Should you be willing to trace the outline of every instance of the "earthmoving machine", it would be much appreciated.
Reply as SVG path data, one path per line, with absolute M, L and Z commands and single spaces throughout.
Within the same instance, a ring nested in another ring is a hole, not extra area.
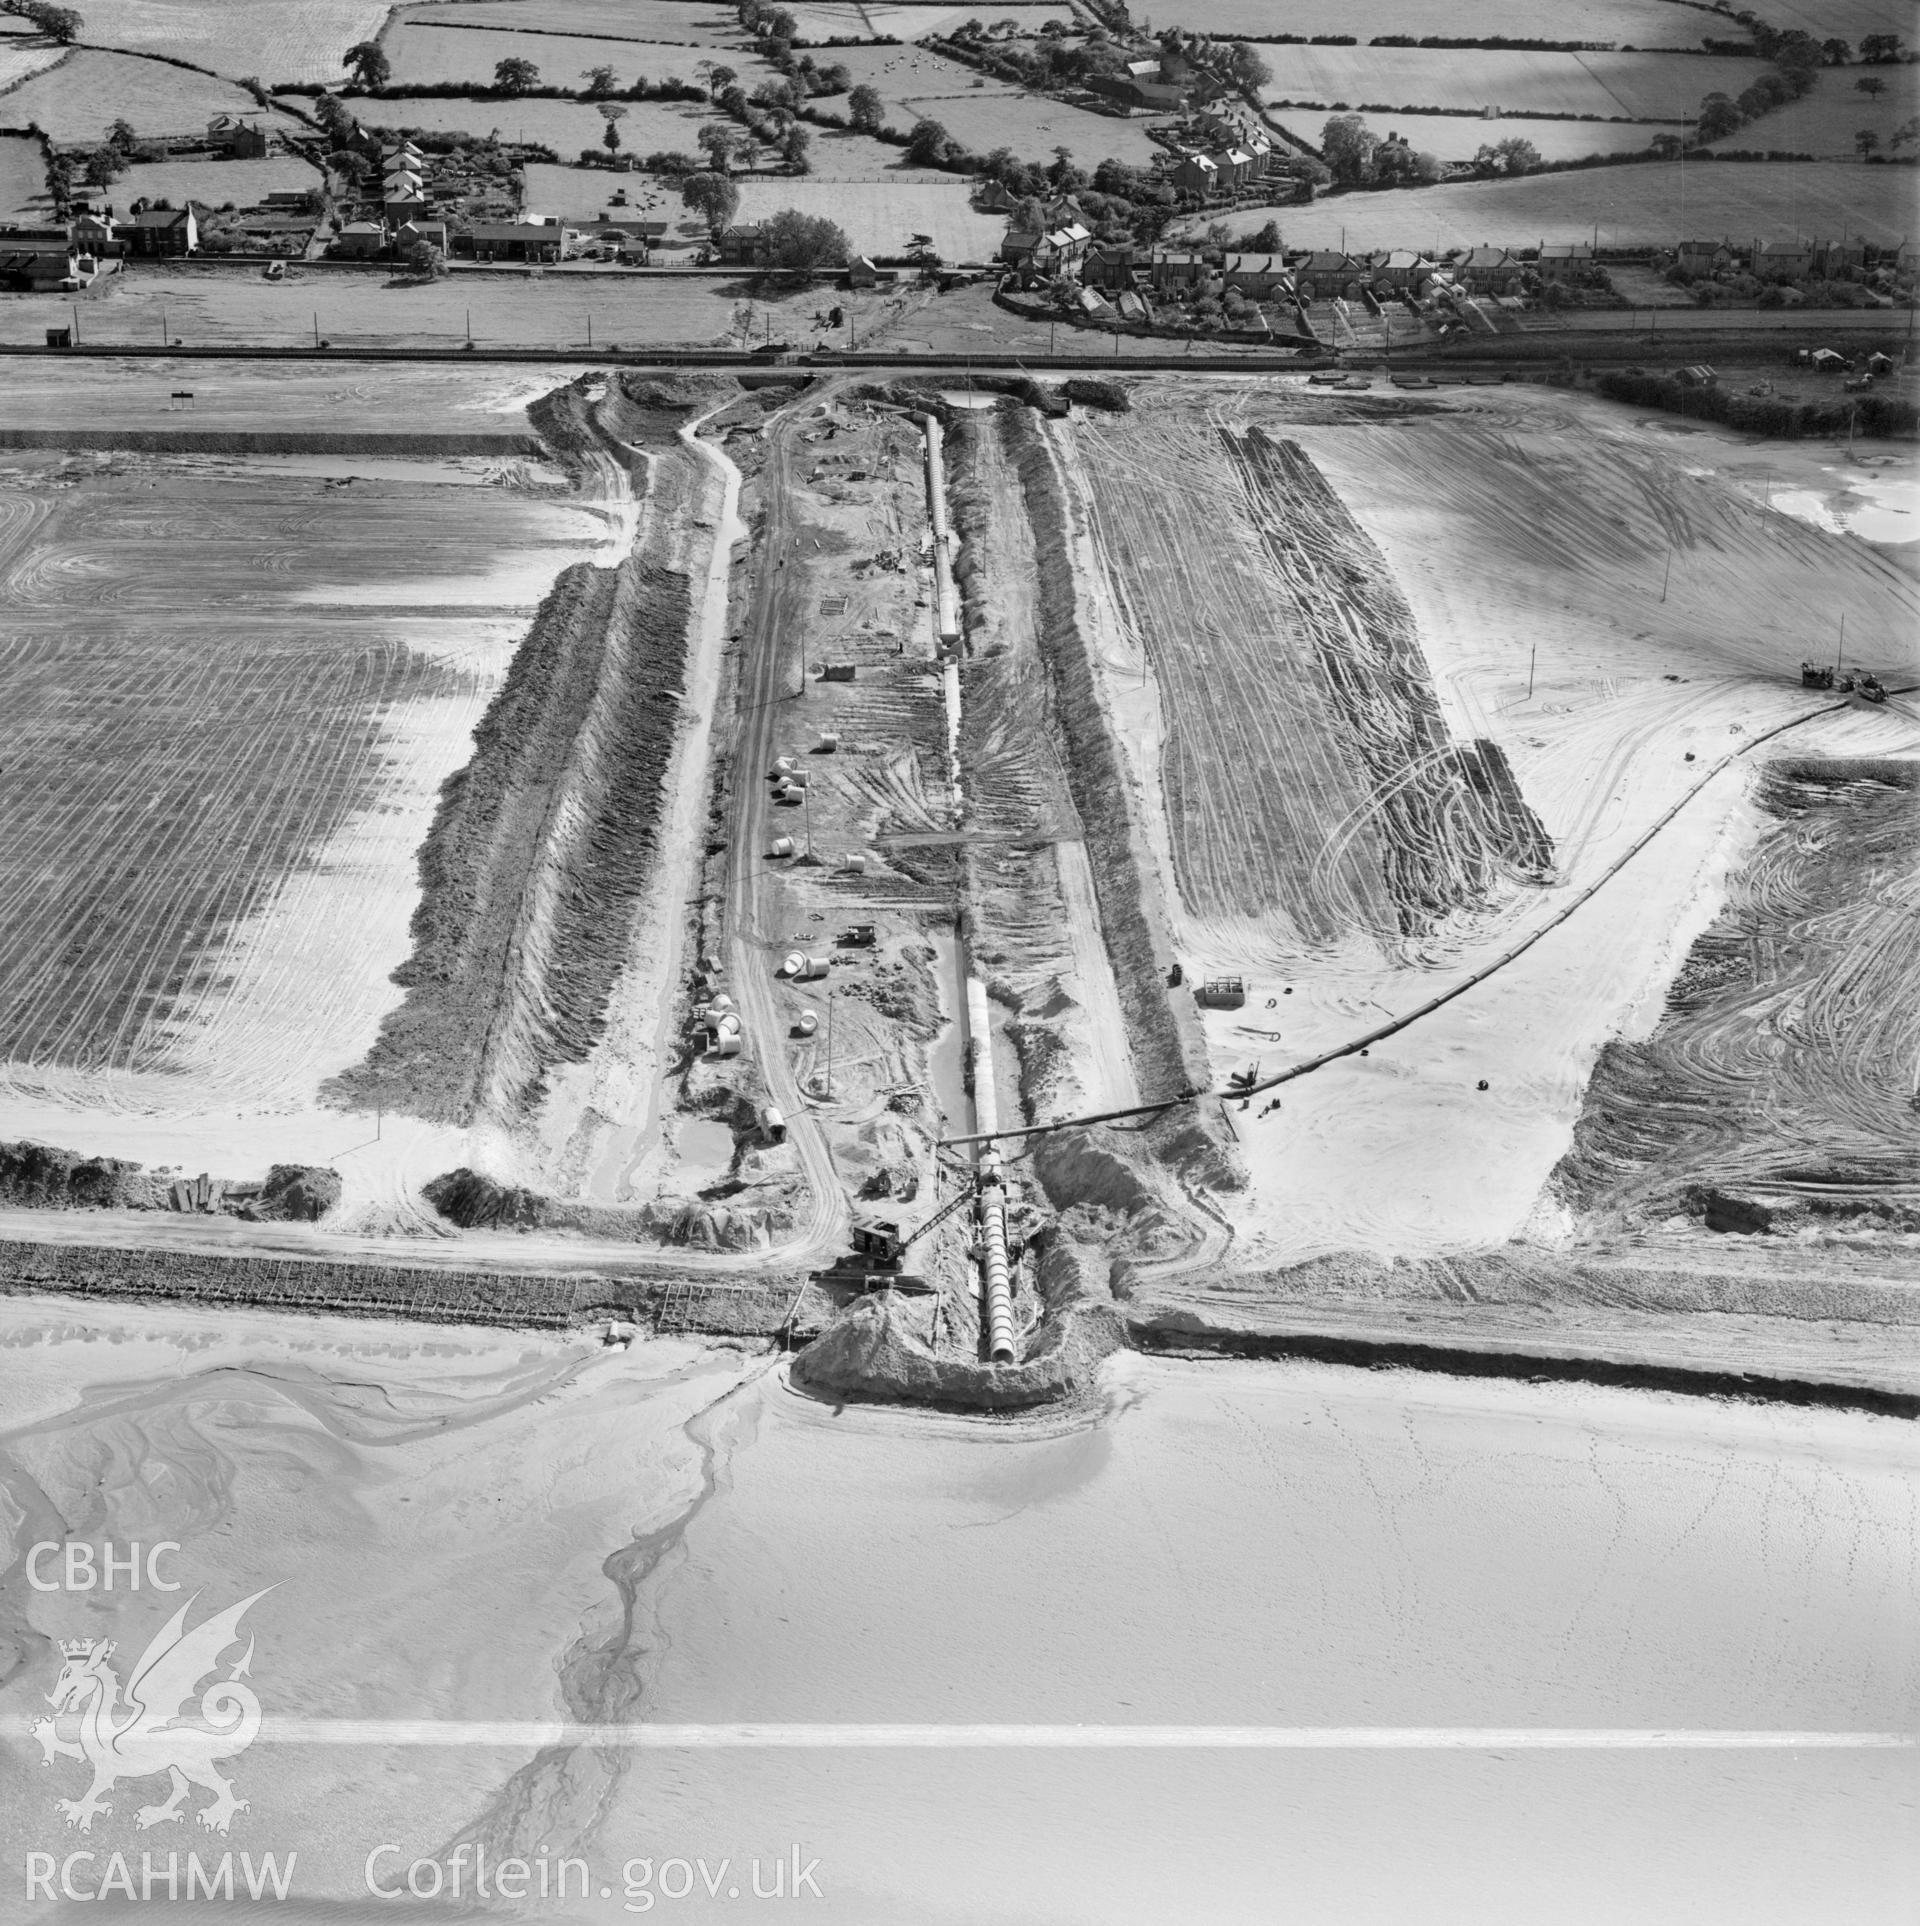
M 1803 660 L 1801 667 L 1801 681 L 1803 687 L 1834 691 L 1844 694 L 1854 694 L 1871 703 L 1879 704 L 1886 702 L 1888 693 L 1880 678 L 1866 670 L 1850 671 L 1830 666 L 1818 666 Z
M 925 1278 L 903 1269 L 909 1251 L 928 1234 L 974 1200 L 971 1187 L 963 1187 L 918 1227 L 904 1233 L 897 1221 L 870 1216 L 856 1217 L 852 1228 L 850 1255 L 817 1275 L 821 1282 L 856 1285 L 863 1292 L 891 1289 L 917 1294 L 928 1294 L 932 1288 Z

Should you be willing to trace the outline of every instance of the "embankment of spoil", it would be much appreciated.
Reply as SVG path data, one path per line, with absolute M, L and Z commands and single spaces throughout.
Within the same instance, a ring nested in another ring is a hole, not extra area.
M 634 1275 L 489 1271 L 374 1265 L 175 1250 L 131 1249 L 0 1240 L 0 1292 L 251 1307 L 489 1326 L 564 1329 L 613 1315 L 673 1331 L 770 1339 L 782 1332 L 800 1287 L 799 1277 L 776 1274 L 743 1286 L 680 1273 Z
M 1125 766 L 1100 699 L 1086 636 L 1081 626 L 1074 570 L 1070 511 L 1060 473 L 1038 425 L 1024 409 L 1000 407 L 993 414 L 1020 482 L 1037 554 L 1039 645 L 1055 690 L 1055 712 L 1066 737 L 1069 786 L 1082 823 L 1103 928 L 1112 961 L 1141 1099 L 1149 1102 L 1209 1086 L 1212 1078 L 1203 1031 L 1188 999 L 1170 1000 L 1165 984 L 1174 959 L 1168 923 L 1145 838 L 1132 806 Z
M 1402 936 L 1419 937 L 1456 909 L 1477 907 L 1502 877 L 1538 882 L 1551 875 L 1553 845 L 1541 821 L 1525 803 L 1502 753 L 1489 741 L 1462 748 L 1451 741 L 1420 646 L 1413 613 L 1379 550 L 1301 447 L 1252 427 L 1242 436 L 1222 430 L 1222 438 L 1256 511 L 1261 535 L 1278 576 L 1290 589 L 1340 729 L 1377 802 L 1380 859 Z
M 1660 1024 L 1643 1042 L 1609 1041 L 1590 1080 L 1572 1146 L 1554 1174 L 1561 1199 L 1601 1224 L 1638 1225 L 1682 1217 L 1719 1232 L 1778 1235 L 1841 1222 L 1877 1229 L 1920 1230 L 1920 1116 L 1913 1069 L 1920 1056 L 1920 947 L 1913 936 L 1920 903 L 1920 762 L 1894 760 L 1790 758 L 1766 767 L 1757 796 L 1770 822 L 1731 886 L 1720 914 L 1694 944 L 1672 986 Z
M 225 429 L 144 429 L 111 426 L 44 428 L 0 426 L 0 449 L 45 449 L 222 455 L 308 454 L 431 459 L 464 456 L 500 458 L 539 457 L 546 452 L 538 436 L 525 431 L 419 432 L 248 431 Z
M 26 1141 L 0 1143 L 0 1204 L 20 1208 L 53 1210 L 120 1209 L 192 1212 L 232 1216 L 247 1221 L 317 1221 L 338 1201 L 343 1184 L 334 1170 L 307 1166 L 273 1165 L 263 1180 L 191 1178 L 151 1171 L 136 1162 L 95 1156 Z
M 682 697 L 693 603 L 686 575 L 635 554 L 610 571 L 578 563 L 560 575 L 475 735 L 475 756 L 447 784 L 420 858 L 423 896 L 413 922 L 413 953 L 393 977 L 408 995 L 386 1021 L 366 1062 L 329 1085 L 328 1098 L 362 1108 L 381 1106 L 466 1125 L 483 1108 L 510 1116 L 536 1105 L 555 1066 L 585 1060 L 604 1028 L 608 999 L 628 949 L 629 925 L 647 884 Z M 578 468 L 593 422 L 576 393 L 541 414 L 560 434 L 555 453 Z M 684 459 L 671 440 L 656 459 Z
M 1793 1247 L 1696 1239 L 1611 1251 L 1554 1251 L 1518 1245 L 1411 1260 L 1339 1252 L 1268 1272 L 1222 1273 L 1162 1283 L 1123 1259 L 1112 1273 L 1131 1341 L 1143 1349 L 1246 1356 L 1291 1356 L 1488 1375 L 1539 1375 L 1667 1389 L 1845 1403 L 1867 1397 L 1920 1398 L 1920 1294 L 1911 1289 L 1909 1253 L 1898 1241 Z
M 911 1302 L 890 1291 L 864 1296 L 837 1316 L 795 1360 L 791 1377 L 797 1386 L 822 1398 L 904 1402 L 971 1411 L 1013 1411 L 1088 1393 L 1100 1363 L 1126 1340 L 1105 1282 L 1106 1259 L 1092 1249 L 1057 1235 L 1049 1236 L 1039 1261 L 1039 1291 L 1046 1309 L 1021 1361 L 1001 1367 L 932 1347 L 914 1330 L 915 1312 Z
M 1628 1357 L 1551 1350 L 1552 1333 L 1543 1331 L 1518 1341 L 1513 1349 L 1477 1348 L 1466 1332 L 1455 1342 L 1306 1330 L 1254 1332 L 1214 1326 L 1178 1312 L 1127 1321 L 1127 1339 L 1141 1351 L 1163 1355 L 1309 1361 L 1368 1369 L 1411 1369 L 1453 1376 L 1578 1383 L 1682 1395 L 1743 1399 L 1808 1407 L 1853 1410 L 1909 1419 L 1920 1418 L 1920 1393 L 1772 1371 L 1684 1366 Z M 1606 1342 L 1625 1348 L 1661 1342 L 1657 1332 L 1615 1331 Z
M 765 1248 L 794 1222 L 792 1186 L 786 1183 L 758 1187 L 734 1186 L 726 1199 L 670 1199 L 633 1206 L 594 1206 L 504 1185 L 464 1167 L 432 1179 L 422 1193 L 442 1217 L 463 1228 L 562 1231 L 590 1238 L 715 1251 L 751 1251 Z

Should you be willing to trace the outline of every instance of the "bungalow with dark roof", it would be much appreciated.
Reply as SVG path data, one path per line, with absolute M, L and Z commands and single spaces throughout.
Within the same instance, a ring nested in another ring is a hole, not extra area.
M 562 259 L 566 232 L 560 225 L 512 221 L 508 222 L 473 222 L 467 231 L 454 237 L 454 253 L 479 261 L 500 261 L 554 264 Z M 756 246 L 760 244 L 761 229 L 728 229 L 728 235 L 752 235 Z M 724 258 L 753 259 L 751 254 Z

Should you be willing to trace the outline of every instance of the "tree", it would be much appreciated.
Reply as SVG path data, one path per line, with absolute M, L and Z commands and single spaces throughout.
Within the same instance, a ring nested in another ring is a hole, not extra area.
M 1834 66 L 1844 66 L 1853 59 L 1853 49 L 1844 38 L 1832 37 L 1821 42 L 1821 52 L 1826 64 Z
M 117 118 L 109 127 L 106 134 L 106 144 L 122 156 L 131 155 L 139 145 L 139 137 L 135 128 L 125 118 Z
M 708 125 L 700 128 L 697 135 L 697 143 L 708 158 L 708 166 L 722 176 L 728 172 L 738 147 L 738 137 L 732 128 Z
M 313 109 L 315 118 L 332 149 L 341 149 L 347 147 L 358 130 L 358 122 L 337 96 L 322 91 L 315 99 Z
M 1413 172 L 1416 179 L 1423 184 L 1437 183 L 1443 178 L 1445 170 L 1442 162 L 1431 152 L 1422 150 L 1414 152 L 1413 161 Z
M 782 155 L 786 163 L 794 172 L 803 174 L 809 171 L 808 153 L 812 137 L 810 131 L 803 126 L 796 124 L 786 130 L 781 146 Z
M 1880 136 L 1873 129 L 1861 129 L 1854 135 L 1854 144 L 1862 159 L 1869 159 L 1880 146 Z
M 1920 117 L 1916 117 L 1904 123 L 1890 135 L 1889 146 L 1896 149 L 1920 142 Z
M 711 69 L 709 77 L 710 96 L 716 101 L 738 78 L 737 71 L 723 64 L 716 64 Z
M 1320 143 L 1326 162 L 1336 182 L 1352 185 L 1364 178 L 1378 144 L 1378 138 L 1356 114 L 1332 116 L 1324 125 Z
M 1239 41 L 1228 48 L 1226 56 L 1226 69 L 1235 84 L 1247 92 L 1257 93 L 1272 81 L 1272 70 L 1264 58 L 1249 44 Z
M 87 154 L 83 169 L 83 177 L 89 185 L 103 187 L 109 185 L 125 172 L 125 163 L 122 154 L 111 145 L 101 145 Z
M 863 83 L 852 88 L 848 96 L 847 105 L 849 124 L 856 131 L 867 134 L 876 133 L 882 125 L 884 116 L 884 102 L 876 89 L 869 84 Z
M 1499 175 L 1518 176 L 1537 170 L 1542 164 L 1541 154 L 1531 143 L 1521 138 L 1510 138 L 1490 146 L 1484 145 L 1476 152 L 1475 165 L 1484 171 Z
M 602 139 L 609 154 L 617 154 L 621 146 L 621 136 L 618 122 L 625 116 L 625 108 L 604 106 L 599 109 L 606 123 Z
M 525 94 L 539 83 L 539 70 L 533 62 L 518 56 L 498 61 L 494 70 L 494 83 L 497 90 L 510 97 L 517 97 Z
M 599 65 L 584 71 L 582 77 L 586 84 L 584 91 L 587 99 L 594 100 L 604 99 L 615 92 L 619 84 L 616 69 L 610 65 Z
M 947 159 L 955 144 L 951 136 L 941 123 L 929 117 L 916 122 L 908 138 L 906 152 L 909 159 L 920 165 L 939 165 Z
M 1703 99 L 1697 121 L 1698 136 L 1703 141 L 1718 139 L 1737 130 L 1742 123 L 1740 111 L 1735 102 L 1723 92 L 1713 92 Z
M 374 41 L 362 41 L 350 47 L 342 57 L 342 65 L 351 71 L 353 80 L 363 92 L 376 92 L 388 85 L 391 75 L 391 66 L 385 51 Z
M 1677 159 L 1683 151 L 1684 143 L 1679 136 L 1669 133 L 1660 133 L 1653 136 L 1649 146 L 1658 159 L 1668 161 Z
M 408 270 L 417 277 L 429 279 L 446 274 L 446 268 L 440 249 L 424 239 L 415 239 L 402 253 L 401 260 Z
M 844 232 L 830 220 L 789 209 L 775 214 L 763 225 L 769 265 L 795 270 L 812 270 L 820 267 L 845 265 L 849 258 L 849 246 Z
M 69 44 L 78 38 L 83 26 L 82 16 L 71 8 L 50 4 L 45 0 L 6 0 L 0 9 L 24 18 L 41 33 L 60 43 Z
M 1860 59 L 1868 64 L 1894 64 L 1902 60 L 1905 51 L 1899 35 L 1891 33 L 1877 33 L 1864 36 L 1859 44 Z
M 681 183 L 680 191 L 683 202 L 706 220 L 709 227 L 717 231 L 731 224 L 739 206 L 739 190 L 731 180 L 718 173 L 700 172 L 688 176 Z

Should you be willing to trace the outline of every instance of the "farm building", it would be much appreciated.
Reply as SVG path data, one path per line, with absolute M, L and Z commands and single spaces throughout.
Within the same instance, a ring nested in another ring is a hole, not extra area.
M 10 292 L 42 292 L 57 289 L 69 281 L 91 278 L 92 257 L 85 257 L 90 271 L 85 275 L 78 273 L 79 253 L 66 239 L 42 240 L 0 235 L 0 287 Z
M 562 257 L 566 232 L 560 225 L 524 222 L 475 222 L 467 232 L 454 238 L 454 252 L 478 261 L 557 263 Z
M 1858 236 L 1837 241 L 1818 244 L 1815 250 L 1815 272 L 1830 278 L 1862 271 L 1866 262 L 1866 250 L 1864 242 Z
M 764 229 L 756 224 L 728 226 L 720 235 L 718 244 L 721 260 L 729 264 L 750 265 L 759 263 L 764 257 L 766 245 Z
M 186 255 L 196 251 L 198 244 L 198 227 L 191 208 L 177 209 L 144 209 L 132 214 L 120 229 L 131 254 L 145 257 Z
M 1683 386 L 1703 388 L 1714 386 L 1718 381 L 1717 371 L 1708 364 L 1693 364 L 1676 370 L 1675 379 Z
M 999 256 L 1001 261 L 1011 266 L 1020 267 L 1030 263 L 1042 237 L 1038 230 L 1025 228 L 1009 228 L 1000 245 Z

